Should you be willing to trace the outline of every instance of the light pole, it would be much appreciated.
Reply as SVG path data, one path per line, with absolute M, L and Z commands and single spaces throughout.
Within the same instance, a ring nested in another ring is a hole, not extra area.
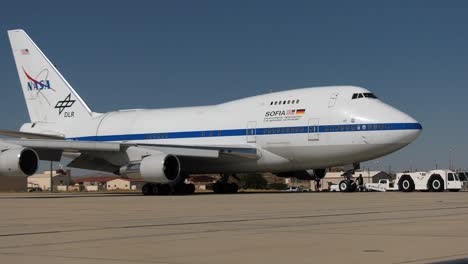
M 452 160 L 452 154 L 453 148 L 451 148 L 453 147 L 449 148 L 449 169 L 451 170 L 453 169 Z
M 50 161 L 50 193 L 53 193 L 53 161 Z

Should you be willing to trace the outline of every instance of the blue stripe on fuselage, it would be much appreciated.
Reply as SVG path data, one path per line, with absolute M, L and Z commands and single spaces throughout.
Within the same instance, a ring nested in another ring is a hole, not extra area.
M 67 138 L 67 140 L 94 141 L 123 141 L 146 140 L 176 139 L 187 138 L 225 137 L 234 136 L 241 136 L 254 135 L 259 136 L 266 135 L 289 134 L 313 133 L 328 133 L 345 132 L 368 131 L 408 130 L 421 130 L 422 126 L 418 123 L 377 123 L 373 124 L 355 124 L 333 125 L 309 126 L 281 127 L 240 129 L 218 130 L 191 131 L 177 132 L 152 133 L 138 134 L 109 135 L 97 136 L 90 136 Z

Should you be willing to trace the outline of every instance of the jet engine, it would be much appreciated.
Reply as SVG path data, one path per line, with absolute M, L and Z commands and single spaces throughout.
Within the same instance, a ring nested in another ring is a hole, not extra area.
M 315 169 L 311 171 L 308 171 L 308 173 L 312 175 L 315 179 L 322 179 L 326 176 L 327 170 L 325 169 Z
M 173 182 L 180 180 L 181 174 L 181 165 L 179 160 L 176 156 L 172 155 L 165 155 L 151 155 L 144 158 L 141 161 L 127 164 L 120 169 L 120 174 L 126 176 L 130 178 L 143 178 L 145 181 L 149 182 L 165 184 Z
M 38 167 L 39 159 L 37 154 L 34 150 L 27 148 L 19 147 L 17 148 L 7 149 L 0 153 L 0 176 L 30 176 L 37 172 Z

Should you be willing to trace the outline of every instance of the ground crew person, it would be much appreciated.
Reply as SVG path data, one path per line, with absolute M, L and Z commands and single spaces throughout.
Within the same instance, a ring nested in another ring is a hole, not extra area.
M 359 191 L 362 191 L 364 186 L 362 174 L 360 174 L 357 180 L 358 186 Z

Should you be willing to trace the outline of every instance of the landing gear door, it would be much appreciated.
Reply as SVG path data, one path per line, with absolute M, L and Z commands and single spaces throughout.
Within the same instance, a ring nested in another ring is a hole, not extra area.
M 319 135 L 320 137 L 319 130 L 319 119 L 317 118 L 310 118 L 308 122 L 308 140 L 311 141 L 319 141 Z
M 329 101 L 328 108 L 331 108 L 335 106 L 338 96 L 338 93 L 335 93 L 331 94 Z
M 257 124 L 256 121 L 249 121 L 247 124 L 246 137 L 247 135 L 247 143 L 255 143 L 256 141 L 256 128 Z

